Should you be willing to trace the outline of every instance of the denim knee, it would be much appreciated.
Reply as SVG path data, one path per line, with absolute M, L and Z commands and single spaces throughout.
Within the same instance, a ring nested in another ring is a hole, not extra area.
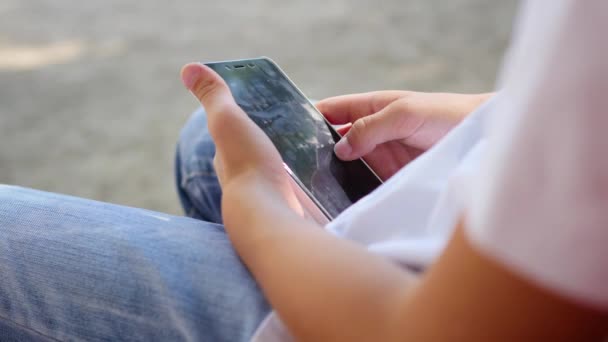
M 222 224 L 220 207 L 221 201 L 221 191 L 213 165 L 213 160 L 215 153 L 215 146 L 208 131 L 206 114 L 203 108 L 198 108 L 191 116 L 181 131 L 176 151 L 175 172 L 177 191 L 185 214 L 191 217 Z

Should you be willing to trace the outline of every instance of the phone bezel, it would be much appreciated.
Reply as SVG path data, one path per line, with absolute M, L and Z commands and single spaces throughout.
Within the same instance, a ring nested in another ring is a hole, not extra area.
M 271 58 L 264 56 L 255 58 L 243 59 L 208 62 L 202 62 L 206 65 L 223 65 L 234 66 L 235 64 L 240 65 L 247 65 L 250 63 L 255 64 L 256 61 L 264 60 L 272 64 L 281 74 L 308 103 L 326 123 L 328 127 L 335 135 L 340 136 L 340 135 L 333 127 L 331 123 L 327 120 L 323 114 L 319 112 L 314 104 L 310 100 L 278 65 Z M 287 172 L 299 187 L 324 215 L 330 221 L 334 218 L 326 210 L 323 206 L 303 184 L 289 166 L 283 163 Z M 367 163 L 364 159 L 360 158 L 359 159 L 379 182 L 381 185 L 383 182 L 382 180 Z

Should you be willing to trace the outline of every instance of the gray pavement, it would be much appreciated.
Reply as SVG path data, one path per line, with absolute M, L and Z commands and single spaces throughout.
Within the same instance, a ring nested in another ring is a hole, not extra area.
M 276 60 L 308 96 L 317 99 L 338 94 L 390 88 L 435 91 L 474 92 L 491 90 L 507 43 L 516 6 L 514 1 L 482 0 L 411 0 L 363 1 L 327 0 L 289 1 L 285 0 L 217 1 L 163 1 L 1 0 L 0 5 L 0 183 L 15 184 L 172 213 L 180 213 L 173 185 L 173 152 L 178 131 L 197 104 L 180 84 L 178 73 L 182 64 L 189 61 L 230 59 L 266 55 Z

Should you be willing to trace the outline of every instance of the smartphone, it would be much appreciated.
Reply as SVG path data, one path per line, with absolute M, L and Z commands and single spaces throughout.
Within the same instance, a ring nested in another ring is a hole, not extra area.
M 341 138 L 334 128 L 276 64 L 267 57 L 261 58 L 205 63 L 222 77 L 229 87 L 236 102 L 244 111 L 268 136 L 279 152 L 284 162 L 284 167 L 291 177 L 294 189 L 308 216 L 322 224 L 329 222 L 354 203 L 371 192 L 383 182 L 363 160 L 345 161 L 338 159 L 334 152 L 334 145 Z

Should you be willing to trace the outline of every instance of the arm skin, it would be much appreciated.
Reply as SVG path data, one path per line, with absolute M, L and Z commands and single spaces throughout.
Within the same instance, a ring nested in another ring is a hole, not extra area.
M 436 264 L 419 280 L 383 258 L 370 253 L 360 246 L 334 237 L 282 207 L 280 198 L 267 191 L 261 180 L 255 181 L 255 177 L 247 182 L 247 191 L 231 192 L 235 197 L 226 200 L 233 204 L 237 201 L 250 202 L 247 196 L 256 196 L 256 205 L 226 226 L 236 249 L 262 287 L 271 303 L 298 341 L 410 341 L 431 340 L 435 341 L 544 340 L 563 341 L 582 340 L 598 340 L 605 335 L 608 324 L 608 313 L 582 306 L 547 292 L 529 283 L 475 250 L 466 239 L 462 224 L 458 227 L 447 248 Z M 250 226 L 245 231 L 237 227 Z
M 246 179 L 234 185 L 241 191 L 229 191 L 230 196 L 223 199 L 223 203 L 231 203 L 227 216 L 234 218 L 225 223 L 229 235 L 238 253 L 259 282 L 268 299 L 297 340 L 324 341 L 344 340 L 353 341 L 389 340 L 380 335 L 396 331 L 402 303 L 408 294 L 405 290 L 417 283 L 414 277 L 381 257 L 371 254 L 359 245 L 334 237 L 312 222 L 304 220 L 286 207 L 281 196 L 268 190 L 263 175 L 252 174 Z M 239 210 L 241 215 L 231 215 L 230 210 Z M 256 198 L 256 204 L 251 203 L 251 198 Z
M 476 250 L 467 240 L 461 222 L 440 258 L 419 280 L 386 259 L 368 252 L 363 247 L 330 235 L 317 225 L 305 220 L 300 216 L 278 153 L 264 133 L 252 123 L 234 102 L 228 88 L 218 75 L 200 64 L 189 64 L 181 72 L 186 85 L 207 109 L 210 132 L 216 143 L 216 167 L 223 190 L 222 207 L 225 226 L 236 250 L 256 279 L 270 302 L 297 340 L 308 341 L 383 341 L 424 340 L 443 341 L 464 340 L 470 341 L 505 340 L 597 340 L 607 333 L 608 314 L 555 295 L 533 285 Z

